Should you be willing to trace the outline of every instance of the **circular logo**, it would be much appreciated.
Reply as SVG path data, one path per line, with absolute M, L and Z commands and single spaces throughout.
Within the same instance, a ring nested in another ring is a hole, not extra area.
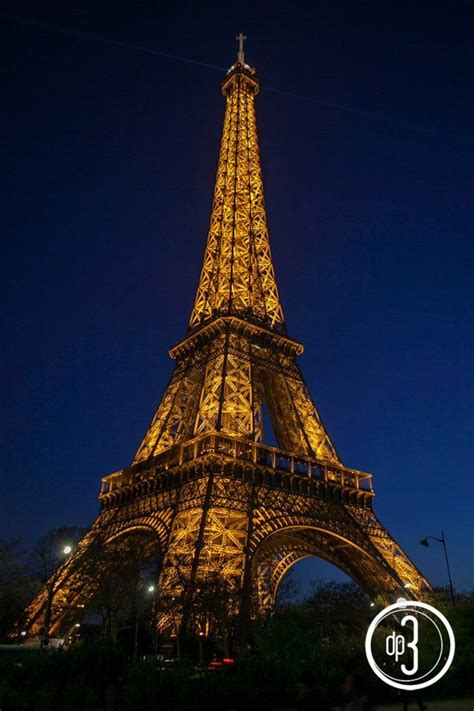
M 427 687 L 435 683 L 448 671 L 455 653 L 455 640 L 452 628 L 445 616 L 435 608 L 422 602 L 399 599 L 396 603 L 384 608 L 372 621 L 367 632 L 365 642 L 365 651 L 370 666 L 376 675 L 389 686 L 404 690 L 415 690 Z

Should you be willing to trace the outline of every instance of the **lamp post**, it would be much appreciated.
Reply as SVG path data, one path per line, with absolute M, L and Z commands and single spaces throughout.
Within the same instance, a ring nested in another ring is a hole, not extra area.
M 40 645 L 41 648 L 49 645 L 49 632 L 51 621 L 53 600 L 56 592 L 56 584 L 59 578 L 61 567 L 58 566 L 51 577 L 46 582 L 46 593 L 47 595 L 45 609 Z M 68 544 L 64 546 L 61 552 L 62 555 L 67 556 L 73 551 L 72 546 Z
M 135 590 L 135 619 L 134 632 L 133 655 L 133 663 L 135 664 L 137 659 L 138 649 L 138 644 L 139 622 L 139 608 L 140 604 L 139 595 L 139 583 L 137 582 Z
M 455 605 L 455 598 L 448 556 L 446 543 L 445 536 L 443 531 L 441 531 L 441 538 L 437 538 L 433 536 L 428 536 L 421 540 L 420 544 L 426 547 L 429 547 L 429 539 L 435 540 L 443 545 L 446 563 L 448 575 L 450 591 L 451 596 L 452 604 Z
M 139 627 L 140 600 L 139 598 L 140 586 L 138 583 L 136 590 L 136 609 L 134 631 L 133 663 L 135 663 L 138 655 Z M 151 584 L 146 587 L 146 593 L 149 595 L 153 595 L 153 604 L 152 608 L 153 610 L 152 614 L 154 618 L 156 596 L 155 595 L 156 589 L 155 585 Z M 155 626 L 154 649 L 154 655 L 157 656 L 157 634 Z
M 151 595 L 153 595 L 152 612 L 152 622 L 154 634 L 154 655 L 155 659 L 157 656 L 158 636 L 156 624 L 156 589 L 155 585 L 149 585 L 147 592 Z
M 200 631 L 202 632 L 199 632 L 199 664 L 201 668 L 204 666 L 204 655 L 203 646 L 204 632 Z

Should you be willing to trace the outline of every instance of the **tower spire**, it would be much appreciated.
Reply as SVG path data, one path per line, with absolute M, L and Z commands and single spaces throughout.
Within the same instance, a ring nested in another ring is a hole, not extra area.
M 236 37 L 239 43 L 239 47 L 237 59 L 238 63 L 244 65 L 245 61 L 244 52 L 244 42 L 247 38 L 241 31 Z
M 255 97 L 260 89 L 256 70 L 244 64 L 243 43 L 245 36 L 240 32 L 238 62 L 229 69 L 222 83 L 222 92 L 226 99 L 226 106 L 207 244 L 194 306 L 189 323 L 189 330 L 193 331 L 221 315 L 236 315 L 258 321 L 267 327 L 283 332 L 285 328 L 269 243 L 255 111 Z

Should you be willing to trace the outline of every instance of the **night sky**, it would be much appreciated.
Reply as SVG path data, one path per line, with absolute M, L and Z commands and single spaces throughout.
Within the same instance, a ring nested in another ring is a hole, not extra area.
M 374 473 L 376 513 L 433 584 L 447 584 L 441 546 L 422 548 L 418 539 L 445 530 L 457 589 L 474 588 L 472 505 L 472 265 L 474 137 L 472 3 L 336 2 L 313 3 L 186 3 L 134 2 L 59 5 L 11 3 L 10 16 L 1 15 L 2 95 L 2 301 L 6 305 L 3 329 L 1 483 L 3 495 L 0 535 L 22 537 L 28 546 L 52 527 L 90 524 L 96 515 L 100 477 L 127 465 L 146 429 L 173 367 L 166 350 L 184 336 L 198 279 L 210 211 L 224 107 L 219 85 L 222 71 L 235 61 L 237 32 L 247 33 L 246 61 L 256 67 L 262 82 L 257 108 L 270 237 L 289 334 L 306 345 L 300 365 L 338 451 L 347 465 Z M 336 575 L 315 559 L 299 568 L 302 578 Z

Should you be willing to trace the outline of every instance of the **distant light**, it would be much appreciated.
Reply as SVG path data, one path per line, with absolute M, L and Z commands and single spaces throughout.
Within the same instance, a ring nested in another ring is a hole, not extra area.
M 150 585 L 148 588 L 148 592 L 150 592 L 150 593 L 155 591 L 155 587 L 154 585 Z
M 26 631 L 22 631 L 21 634 L 21 636 L 26 636 L 27 632 Z
M 409 590 L 411 587 L 410 583 L 405 583 L 405 585 L 403 587 L 406 589 L 404 590 Z
M 67 555 L 67 554 L 71 553 L 72 549 L 72 546 L 68 545 L 66 545 L 63 550 L 63 553 Z
M 375 602 L 371 602 L 370 605 L 370 607 L 374 607 L 375 606 Z

